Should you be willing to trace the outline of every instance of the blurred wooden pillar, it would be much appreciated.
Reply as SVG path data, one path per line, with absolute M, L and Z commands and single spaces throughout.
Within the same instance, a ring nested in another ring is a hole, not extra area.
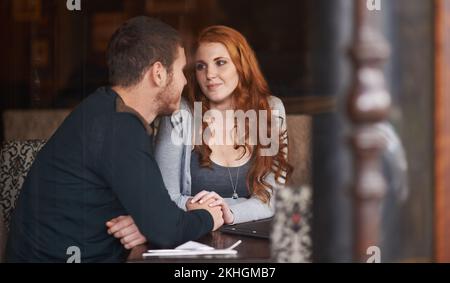
M 438 262 L 450 262 L 450 0 L 435 0 L 435 92 L 435 180 L 435 260 Z
M 380 246 L 381 203 L 385 194 L 386 188 L 384 177 L 381 170 L 381 152 L 385 145 L 381 133 L 376 129 L 376 124 L 382 122 L 387 118 L 390 106 L 390 96 L 385 87 L 382 65 L 389 55 L 388 45 L 379 31 L 381 17 L 376 15 L 377 11 L 369 11 L 365 0 L 355 0 L 355 18 L 354 39 L 351 51 L 354 67 L 353 85 L 348 100 L 348 114 L 353 126 L 351 141 L 353 151 L 354 163 L 353 204 L 353 261 L 364 262 L 368 259 L 367 251 L 370 246 Z
M 352 260 L 351 249 L 352 245 L 351 226 L 351 200 L 348 194 L 348 178 L 351 167 L 348 159 L 348 145 L 342 142 L 342 133 L 346 131 L 347 123 L 342 117 L 340 101 L 336 105 L 336 111 L 314 113 L 312 128 L 312 151 L 313 207 L 312 227 L 313 245 L 313 262 L 348 262 Z M 318 93 L 317 98 L 334 99 L 341 101 L 346 98 L 352 75 L 348 57 L 341 47 L 348 46 L 352 39 L 352 35 L 354 2 L 346 0 L 314 0 L 309 3 L 309 22 L 311 51 L 311 77 L 314 93 Z

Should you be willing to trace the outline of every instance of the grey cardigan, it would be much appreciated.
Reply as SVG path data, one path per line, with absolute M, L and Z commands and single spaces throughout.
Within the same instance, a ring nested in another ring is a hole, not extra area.
M 155 157 L 161 171 L 164 182 L 171 198 L 180 208 L 186 210 L 186 202 L 191 195 L 191 183 L 190 164 L 192 148 L 192 130 L 193 116 L 192 111 L 186 100 L 182 99 L 180 107 L 180 111 L 175 112 L 172 116 L 165 116 L 161 118 L 158 128 L 158 132 L 155 141 Z M 229 205 L 234 215 L 234 224 L 271 217 L 274 213 L 275 203 L 275 197 L 271 196 L 269 204 L 264 203 L 256 197 L 232 199 L 233 198 L 223 198 Z M 278 119 L 273 121 L 278 121 L 278 125 L 283 133 L 286 129 L 286 116 L 284 106 L 281 100 L 274 96 L 270 96 L 269 101 L 271 109 L 278 110 L 279 115 Z M 274 174 L 270 173 L 265 179 L 272 187 L 274 191 L 280 188 L 281 184 L 275 182 Z M 279 181 L 284 182 L 281 178 Z

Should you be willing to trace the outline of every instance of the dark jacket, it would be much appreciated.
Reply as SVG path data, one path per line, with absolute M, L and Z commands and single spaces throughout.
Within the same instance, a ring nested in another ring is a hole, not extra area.
M 104 87 L 97 90 L 80 104 L 67 118 L 38 154 L 25 181 L 12 220 L 6 256 L 8 262 L 64 262 L 72 255 L 70 246 L 79 249 L 82 262 L 108 262 L 125 261 L 127 253 L 118 240 L 107 234 L 106 221 L 121 215 L 131 215 L 142 233 L 154 247 L 171 247 L 199 237 L 212 230 L 213 220 L 209 213 L 204 210 L 185 212 L 172 202 L 166 189 L 159 169 L 152 154 L 152 138 L 142 118 L 132 111 L 118 111 L 118 105 L 125 105 L 118 95 L 110 88 Z

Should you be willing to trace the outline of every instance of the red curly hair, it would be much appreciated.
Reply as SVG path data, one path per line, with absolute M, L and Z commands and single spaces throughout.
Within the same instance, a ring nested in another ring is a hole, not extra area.
M 245 112 L 251 109 L 257 111 L 262 110 L 266 110 L 268 114 L 267 119 L 268 130 L 267 137 L 270 137 L 271 121 L 271 111 L 268 99 L 271 95 L 268 85 L 260 69 L 254 52 L 243 35 L 237 31 L 229 27 L 217 25 L 208 27 L 201 31 L 199 35 L 192 51 L 195 52 L 201 43 L 220 43 L 224 45 L 229 53 L 232 61 L 236 68 L 239 78 L 239 82 L 232 94 L 233 105 Z M 248 121 L 246 121 L 245 130 L 245 145 L 235 145 L 235 149 L 240 147 L 244 147 L 244 155 L 247 149 L 253 153 L 252 163 L 246 179 L 247 188 L 251 194 L 256 196 L 265 203 L 269 201 L 273 190 L 272 186 L 265 180 L 269 173 L 273 172 L 275 175 L 275 180 L 280 183 L 279 178 L 287 179 L 292 171 L 292 166 L 288 164 L 286 152 L 287 148 L 287 131 L 281 132 L 278 141 L 279 145 L 277 154 L 273 156 L 265 156 L 261 155 L 261 150 L 267 147 L 262 145 L 259 138 L 253 152 L 250 144 L 248 144 L 249 128 Z M 192 108 L 195 101 L 202 101 L 202 113 L 206 113 L 210 108 L 209 100 L 201 91 L 199 86 L 195 78 L 195 69 L 191 61 L 188 67 L 187 79 L 188 78 L 187 98 Z M 210 158 L 211 150 L 207 144 L 195 145 L 195 148 L 199 153 L 201 166 L 206 167 L 211 167 L 211 162 Z M 203 121 L 202 126 L 204 131 L 208 124 Z M 259 137 L 259 129 L 257 129 L 257 136 Z M 259 121 L 260 117 L 257 117 L 259 126 Z

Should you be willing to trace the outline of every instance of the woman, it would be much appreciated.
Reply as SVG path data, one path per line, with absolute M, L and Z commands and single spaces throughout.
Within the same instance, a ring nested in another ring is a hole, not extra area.
M 292 168 L 287 162 L 287 137 L 285 111 L 281 100 L 271 95 L 267 83 L 260 70 L 254 53 L 244 37 L 234 29 L 223 26 L 212 26 L 203 30 L 198 37 L 193 64 L 189 67 L 188 80 L 189 91 L 186 100 L 182 100 L 180 111 L 171 116 L 162 118 L 159 127 L 155 147 L 155 156 L 172 200 L 181 208 L 186 210 L 195 209 L 199 203 L 207 203 L 211 206 L 221 205 L 225 224 L 233 224 L 270 217 L 274 214 L 274 202 L 273 191 L 282 185 Z M 267 116 L 257 115 L 257 120 L 247 120 L 243 122 L 232 115 L 227 115 L 227 110 L 253 111 L 258 114 L 266 111 Z M 124 239 L 122 233 L 116 233 L 121 225 L 110 224 L 109 232 L 117 234 L 128 248 L 133 241 Z M 273 138 L 271 142 L 276 144 L 276 151 L 266 155 L 269 146 L 261 138 L 262 133 Z M 202 122 L 195 124 L 194 102 L 201 102 Z M 173 137 L 178 137 L 188 142 L 181 144 L 174 142 Z M 258 129 L 258 137 L 250 134 L 254 128 Z M 131 223 L 132 219 L 121 218 L 120 221 Z M 258 126 L 264 125 L 266 129 Z

